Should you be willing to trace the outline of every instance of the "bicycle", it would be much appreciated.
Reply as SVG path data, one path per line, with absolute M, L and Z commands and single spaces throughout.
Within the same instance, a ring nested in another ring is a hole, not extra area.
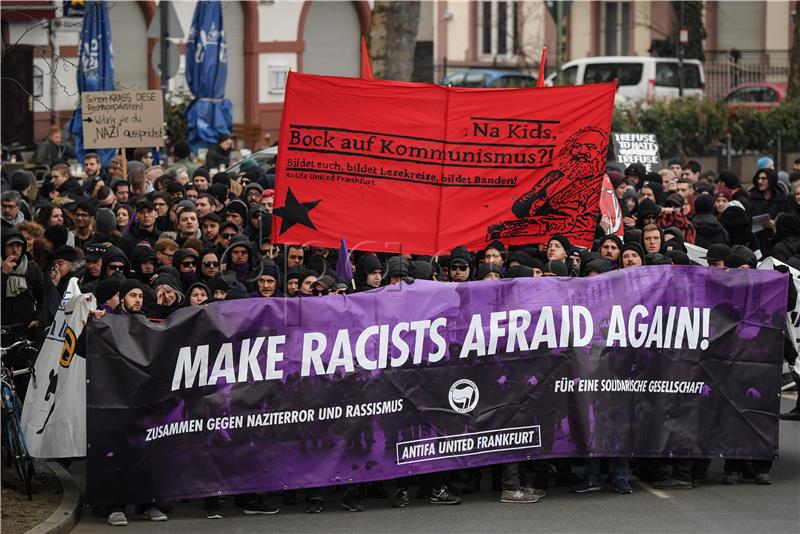
M 22 369 L 16 369 L 8 368 L 3 361 L 0 371 L 2 398 L 2 459 L 5 466 L 13 465 L 23 484 L 29 500 L 32 500 L 32 489 L 33 481 L 36 477 L 33 461 L 29 453 L 26 440 L 20 424 L 20 418 L 22 406 L 14 383 L 14 377 L 30 373 L 32 382 L 36 387 L 36 380 L 35 369 L 30 365 Z M 36 351 L 35 347 L 29 340 L 21 340 L 8 347 L 0 347 L 0 356 L 3 356 L 20 349 Z

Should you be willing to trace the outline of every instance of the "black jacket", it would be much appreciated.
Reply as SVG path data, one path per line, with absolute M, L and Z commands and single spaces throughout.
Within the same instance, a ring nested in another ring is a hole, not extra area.
M 698 214 L 691 220 L 696 232 L 695 241 L 696 245 L 706 249 L 712 244 L 729 244 L 730 240 L 728 233 L 714 214 Z

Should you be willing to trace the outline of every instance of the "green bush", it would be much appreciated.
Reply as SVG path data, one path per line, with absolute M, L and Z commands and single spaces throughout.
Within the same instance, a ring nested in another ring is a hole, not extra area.
M 785 100 L 780 106 L 766 110 L 755 110 L 746 108 L 730 109 L 716 101 L 693 98 L 661 100 L 651 105 L 641 104 L 615 109 L 612 130 L 616 132 L 647 132 L 656 134 L 663 156 L 698 156 L 715 154 L 730 132 L 733 149 L 738 151 L 771 152 L 775 151 L 779 131 L 781 136 L 781 147 L 784 152 L 800 149 L 800 100 Z

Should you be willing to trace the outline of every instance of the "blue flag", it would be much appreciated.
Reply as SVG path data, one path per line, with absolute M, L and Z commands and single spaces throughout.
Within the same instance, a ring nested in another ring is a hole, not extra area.
M 353 280 L 353 276 L 352 265 L 349 258 L 349 254 L 346 243 L 345 238 L 342 236 L 340 249 L 337 261 L 336 271 L 339 278 L 349 283 Z
M 111 91 L 115 90 L 112 51 L 111 32 L 108 12 L 105 0 L 98 1 L 92 0 L 86 3 L 81 33 L 77 79 L 79 93 L 95 91 Z M 84 155 L 82 117 L 80 104 L 74 112 L 67 129 L 74 136 L 75 148 L 79 161 L 83 162 Z M 103 166 L 108 165 L 116 153 L 116 149 L 100 149 L 95 151 L 100 155 Z
M 221 135 L 230 135 L 233 121 L 232 103 L 224 98 L 228 63 L 226 42 L 224 33 L 222 9 L 219 1 L 202 1 L 197 3 L 194 13 L 185 51 L 185 67 L 188 86 L 195 98 L 186 111 L 189 134 L 189 142 L 193 150 L 215 144 Z

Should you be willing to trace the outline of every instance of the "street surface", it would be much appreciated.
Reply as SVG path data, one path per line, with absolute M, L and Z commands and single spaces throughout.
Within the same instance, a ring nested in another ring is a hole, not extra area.
M 735 486 L 722 486 L 722 460 L 712 462 L 709 482 L 690 491 L 659 491 L 632 479 L 634 495 L 617 495 L 612 490 L 582 495 L 572 495 L 566 487 L 549 488 L 546 497 L 538 503 L 526 505 L 500 504 L 497 493 L 489 490 L 489 476 L 483 476 L 484 489 L 480 494 L 464 496 L 464 504 L 457 506 L 435 506 L 414 498 L 415 487 L 410 489 L 411 505 L 403 509 L 389 508 L 387 499 L 367 499 L 362 502 L 366 512 L 352 513 L 341 510 L 335 493 L 326 494 L 325 511 L 320 514 L 307 514 L 301 497 L 297 506 L 282 507 L 280 514 L 269 516 L 246 516 L 229 500 L 223 501 L 223 520 L 206 520 L 201 500 L 175 504 L 167 522 L 156 523 L 139 520 L 128 506 L 129 525 L 123 532 L 127 534 L 181 532 L 200 533 L 301 532 L 408 532 L 465 533 L 469 532 L 626 533 L 694 532 L 713 533 L 800 533 L 800 422 L 782 420 L 780 428 L 780 460 L 773 465 L 771 486 L 757 486 L 750 480 Z M 77 534 L 108 532 L 113 529 L 102 519 L 93 517 L 87 508 L 73 532 Z M 81 462 L 70 468 L 80 485 L 86 464 Z M 795 394 L 785 394 L 782 401 L 782 412 L 793 407 Z M 279 503 L 280 497 L 274 496 L 272 502 Z

